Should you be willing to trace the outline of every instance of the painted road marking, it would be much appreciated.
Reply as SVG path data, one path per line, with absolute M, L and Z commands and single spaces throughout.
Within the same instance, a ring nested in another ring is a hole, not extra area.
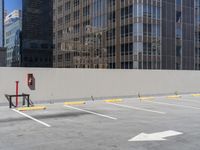
M 15 109 L 12 109 L 13 111 L 22 115 L 26 117 L 39 123 L 47 127 L 52 127 L 50 125 L 41 121 L 26 114 Z
M 167 114 L 165 112 L 157 111 L 152 110 L 143 108 L 136 107 L 125 105 L 112 103 L 108 103 L 108 104 L 117 106 L 125 108 L 133 109 L 136 110 L 149 112 L 154 113 L 163 114 Z
M 44 106 L 35 106 L 31 107 L 24 107 L 16 108 L 16 110 L 23 111 L 28 111 L 41 110 L 45 110 L 47 108 Z
M 113 119 L 111 120 L 116 120 L 118 119 L 110 116 L 109 116 L 101 114 L 87 110 L 81 109 L 76 107 L 64 105 L 64 107 L 72 109 L 81 111 L 85 112 L 99 116 L 106 118 Z
M 144 141 L 142 142 L 147 141 L 165 141 L 167 137 L 178 136 L 178 135 L 182 135 L 183 133 L 171 130 L 168 131 L 160 132 L 150 134 L 142 133 L 134 137 L 129 140 L 130 142 L 134 142 L 141 141 L 139 142 Z
M 76 102 L 65 102 L 64 105 L 82 105 L 87 103 L 84 101 L 78 101 Z
M 193 97 L 200 97 L 200 94 L 192 94 Z
M 109 103 L 111 102 L 114 103 L 122 102 L 124 100 L 120 99 L 107 99 L 109 100 L 104 100 L 104 102 Z
M 200 108 L 199 107 L 189 106 L 181 105 L 173 104 L 162 102 L 158 102 L 145 100 L 145 102 L 152 103 L 159 105 L 164 105 L 168 106 L 179 107 L 184 108 L 193 109 L 200 110 Z
M 181 95 L 170 95 L 172 96 L 168 96 L 165 98 L 172 99 L 180 99 L 181 97 Z
M 142 100 L 154 100 L 156 98 L 154 97 L 140 97 L 137 99 Z

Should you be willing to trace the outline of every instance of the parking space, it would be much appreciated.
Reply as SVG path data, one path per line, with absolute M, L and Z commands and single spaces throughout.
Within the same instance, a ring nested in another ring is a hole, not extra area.
M 46 105 L 47 109 L 45 110 L 20 112 L 16 110 L 11 110 L 6 107 L 0 107 L 0 149 L 7 150 L 22 150 L 29 149 L 33 150 L 46 149 L 52 150 L 56 149 L 63 150 L 67 149 L 72 150 L 123 150 L 135 149 L 140 150 L 147 150 L 151 149 L 156 150 L 175 150 L 179 149 L 186 150 L 190 149 L 195 150 L 199 150 L 200 126 L 200 120 L 198 119 L 200 114 L 200 97 L 194 97 L 191 95 L 184 95 L 180 98 L 176 99 L 170 99 L 164 96 L 151 99 L 140 100 L 137 98 L 125 98 L 121 101 L 117 102 L 106 102 L 101 100 L 93 101 L 89 101 L 82 105 L 65 105 L 62 103 Z
M 192 97 L 187 98 L 189 97 L 187 96 L 182 96 L 181 98 L 177 98 L 171 99 L 165 98 L 167 97 L 156 98 L 155 101 L 148 101 L 148 100 L 144 102 L 155 104 L 153 105 L 163 106 L 167 106 L 173 108 L 183 108 L 181 109 L 180 110 L 184 109 L 182 110 L 186 110 L 185 109 L 196 111 L 200 111 L 200 103 L 199 103 Z

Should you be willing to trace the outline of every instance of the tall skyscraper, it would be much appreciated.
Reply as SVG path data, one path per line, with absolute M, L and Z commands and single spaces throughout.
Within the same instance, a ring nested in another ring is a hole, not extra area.
M 53 48 L 52 35 L 53 37 L 52 30 L 53 30 L 52 25 L 52 14 L 53 8 L 52 10 L 53 5 L 52 0 L 23 0 L 22 15 L 22 24 L 21 45 L 21 66 L 26 67 L 52 67 L 52 58 Z
M 200 0 L 195 0 L 194 3 L 194 26 L 195 34 L 194 38 L 195 52 L 194 50 L 195 60 L 194 58 L 195 68 L 196 70 L 200 70 L 200 18 L 199 20 L 200 16 Z M 189 34 L 192 36 L 194 36 L 191 33 Z
M 199 24 L 200 10 L 200 0 L 116 0 L 60 0 L 58 1 L 54 0 L 54 19 L 53 23 L 54 27 L 54 67 L 79 67 L 96 68 L 100 67 L 129 69 L 178 69 L 188 70 L 200 69 L 200 51 L 199 42 L 200 28 Z M 107 58 L 103 57 L 105 52 Z
M 4 43 L 4 0 L 0 0 L 0 47 L 3 47 Z
M 195 56 L 199 57 L 199 55 L 195 54 L 195 32 L 194 23 L 197 21 L 194 14 L 195 10 L 195 9 L 199 7 L 199 0 L 194 0 L 190 1 L 186 0 L 175 0 L 171 1 L 165 0 L 160 1 L 162 2 L 162 8 L 162 19 L 161 17 L 162 24 L 161 29 L 162 27 L 162 39 L 161 49 L 162 51 L 162 68 L 165 69 L 182 69 L 186 70 L 191 69 L 189 70 L 200 69 L 196 67 L 198 62 L 195 62 Z M 198 17 L 200 17 L 200 14 L 197 13 Z
M 6 65 L 6 49 L 5 48 L 1 48 L 0 46 L 0 67 L 5 67 Z
M 5 21 L 5 40 L 4 47 L 8 48 L 7 49 L 6 65 L 9 67 L 19 67 L 20 65 L 20 34 L 22 30 L 22 21 L 21 10 L 14 10 L 14 11 L 7 15 Z

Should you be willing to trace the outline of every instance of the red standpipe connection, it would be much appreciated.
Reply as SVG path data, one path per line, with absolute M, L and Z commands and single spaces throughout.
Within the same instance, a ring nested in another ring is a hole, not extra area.
M 18 107 L 18 101 L 19 89 L 19 81 L 16 81 L 16 107 Z

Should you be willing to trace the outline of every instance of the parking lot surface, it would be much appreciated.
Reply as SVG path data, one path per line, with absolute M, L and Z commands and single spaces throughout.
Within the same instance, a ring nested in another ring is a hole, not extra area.
M 0 107 L 0 150 L 75 150 L 162 150 L 199 150 L 200 144 L 199 140 L 200 138 L 200 97 L 194 97 L 191 95 L 184 95 L 180 98 L 156 97 L 152 99 L 139 100 L 138 98 L 125 98 L 118 102 L 106 102 L 102 100 L 90 101 L 86 101 L 86 104 L 80 105 L 64 105 L 63 103 L 51 104 L 46 104 L 47 110 L 31 111 L 26 111 L 22 112 L 14 109 L 10 109 L 7 107 Z

